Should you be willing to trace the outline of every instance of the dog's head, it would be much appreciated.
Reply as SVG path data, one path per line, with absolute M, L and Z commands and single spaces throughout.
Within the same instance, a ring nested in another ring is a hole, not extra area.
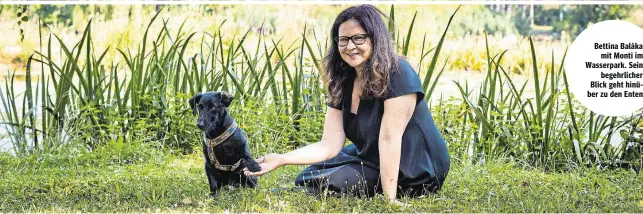
M 210 138 L 214 138 L 214 131 L 218 126 L 222 125 L 227 115 L 227 108 L 233 100 L 233 96 L 227 92 L 206 92 L 204 93 L 199 93 L 193 96 L 189 101 L 190 107 L 192 108 L 193 114 L 198 114 L 197 126 L 206 133 L 206 137 Z

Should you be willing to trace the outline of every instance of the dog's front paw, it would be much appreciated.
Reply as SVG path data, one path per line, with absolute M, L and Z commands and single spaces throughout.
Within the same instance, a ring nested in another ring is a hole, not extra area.
M 211 192 L 209 195 L 210 198 L 215 199 L 217 198 L 217 192 Z
M 261 168 L 258 163 L 254 162 L 252 162 L 247 165 L 248 170 L 252 172 L 257 172 L 261 171 Z

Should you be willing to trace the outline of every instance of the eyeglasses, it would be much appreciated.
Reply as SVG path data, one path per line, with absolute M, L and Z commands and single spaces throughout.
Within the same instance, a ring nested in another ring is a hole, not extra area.
M 355 45 L 360 45 L 365 43 L 366 42 L 367 34 L 358 34 L 350 37 L 341 36 L 335 38 L 335 40 L 341 48 L 342 47 L 347 46 L 350 39 Z

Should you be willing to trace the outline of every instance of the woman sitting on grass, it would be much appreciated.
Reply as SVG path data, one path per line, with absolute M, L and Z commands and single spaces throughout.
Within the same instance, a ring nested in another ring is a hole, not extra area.
M 449 154 L 444 141 L 433 120 L 426 102 L 420 81 L 417 74 L 407 61 L 399 57 L 394 50 L 394 43 L 380 16 L 381 12 L 370 4 L 351 7 L 341 12 L 336 19 L 331 30 L 332 45 L 324 61 L 324 78 L 328 92 L 328 104 L 321 141 L 284 154 L 271 154 L 258 158 L 262 171 L 254 173 L 245 171 L 249 175 L 262 175 L 284 165 L 293 164 L 313 164 L 297 176 L 295 183 L 313 192 L 318 192 L 327 188 L 330 192 L 372 196 L 376 193 L 384 193 L 387 199 L 398 204 L 397 195 L 417 196 L 436 191 L 443 185 L 450 166 Z M 347 137 L 353 144 L 343 147 Z

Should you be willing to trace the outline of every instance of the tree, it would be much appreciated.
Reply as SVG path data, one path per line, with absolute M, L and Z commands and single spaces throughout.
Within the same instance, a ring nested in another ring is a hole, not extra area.
M 634 6 L 630 5 L 570 5 L 562 21 L 555 21 L 553 25 L 553 29 L 555 32 L 566 31 L 573 39 L 591 24 L 606 20 L 611 20 L 615 19 L 620 20 L 628 18 Z

